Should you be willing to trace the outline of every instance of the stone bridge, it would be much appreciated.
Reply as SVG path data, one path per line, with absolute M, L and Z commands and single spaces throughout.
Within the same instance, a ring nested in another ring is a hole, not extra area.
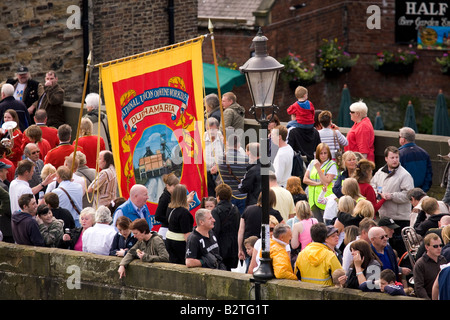
M 135 260 L 128 266 L 126 277 L 119 280 L 118 271 L 120 257 L 104 256 L 62 249 L 42 248 L 0 242 L 0 300 L 176 300 L 253 300 L 255 296 L 254 284 L 250 280 L 252 275 L 201 268 L 188 268 L 184 266 L 167 263 L 147 263 Z M 260 293 L 263 300 L 404 300 L 418 299 L 410 297 L 394 297 L 381 293 L 365 293 L 358 290 L 322 286 L 295 281 L 273 279 L 261 285 Z

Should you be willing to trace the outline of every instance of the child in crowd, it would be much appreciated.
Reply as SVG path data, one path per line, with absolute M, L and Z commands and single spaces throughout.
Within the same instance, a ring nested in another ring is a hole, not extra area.
M 313 128 L 315 121 L 314 119 L 315 113 L 314 105 L 308 99 L 308 90 L 304 87 L 298 86 L 295 91 L 295 95 L 298 100 L 294 103 L 286 110 L 289 115 L 295 115 L 300 128 Z
M 204 208 L 212 211 L 216 206 L 217 205 L 217 201 L 215 197 L 204 197 L 201 202 L 200 208 Z
M 124 257 L 128 251 L 128 250 L 132 248 L 137 241 L 137 240 L 132 233 L 130 227 L 132 221 L 128 217 L 120 216 L 116 222 L 116 226 L 118 231 L 113 240 L 110 250 L 110 256 Z
M 250 260 L 251 262 L 254 246 L 255 244 L 258 239 L 258 237 L 254 236 L 250 236 L 244 240 L 244 246 L 246 250 L 247 255 L 246 256 L 245 263 L 246 261 L 246 273 L 248 272 L 248 268 L 250 264 Z
M 386 293 L 393 296 L 398 295 L 406 295 L 402 284 L 396 281 L 396 276 L 394 272 L 390 269 L 386 269 L 380 272 L 380 280 L 370 279 L 366 281 L 360 285 L 360 289 L 365 292 L 381 292 Z
M 346 280 L 345 270 L 341 268 L 337 269 L 333 272 L 332 277 L 334 286 L 339 288 L 343 288 Z

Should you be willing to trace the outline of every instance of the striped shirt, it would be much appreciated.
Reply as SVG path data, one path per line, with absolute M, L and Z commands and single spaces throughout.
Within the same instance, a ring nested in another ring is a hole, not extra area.
M 339 130 L 335 130 L 328 128 L 323 128 L 325 129 L 318 130 L 320 137 L 322 143 L 326 143 L 329 146 L 333 161 L 335 158 L 335 152 L 340 149 L 339 148 L 339 144 L 343 146 L 343 147 L 348 145 L 348 142 L 346 138 Z M 336 133 L 336 139 L 334 134 L 334 133 Z
M 94 207 L 98 207 L 98 206 L 102 205 L 108 206 L 112 200 L 116 199 L 117 187 L 118 187 L 117 182 L 117 178 L 115 168 L 112 164 L 110 167 L 105 169 L 101 170 L 98 176 L 92 182 L 89 187 L 94 189 L 93 195 L 94 199 Z M 98 199 L 97 197 L 97 189 L 98 191 Z M 98 205 L 97 204 L 97 198 L 98 200 Z

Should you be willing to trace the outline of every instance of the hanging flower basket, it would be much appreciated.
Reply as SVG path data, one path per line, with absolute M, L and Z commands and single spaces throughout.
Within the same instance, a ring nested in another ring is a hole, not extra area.
M 414 63 L 407 64 L 403 64 L 399 63 L 389 62 L 390 63 L 385 63 L 377 68 L 376 71 L 380 72 L 384 74 L 399 75 L 408 75 L 414 72 Z
M 351 71 L 351 67 L 345 67 L 343 68 L 324 68 L 323 71 L 325 77 L 330 78 L 334 78 L 338 77 L 343 74 L 347 73 Z
M 393 52 L 386 50 L 378 53 L 374 63 L 375 71 L 377 71 L 385 74 L 400 75 L 407 75 L 411 74 L 414 70 L 414 62 L 420 58 L 415 51 L 411 50 L 413 46 L 409 45 L 409 50 L 405 50 L 399 49 Z
M 450 75 L 450 54 L 445 52 L 441 58 L 436 58 L 436 60 L 440 66 L 441 68 L 441 72 L 445 75 Z
M 284 81 L 288 82 L 291 89 L 294 85 L 294 91 L 297 86 L 306 86 L 311 85 L 318 82 L 322 80 L 323 76 L 322 75 L 320 66 L 313 63 L 308 63 L 304 58 L 303 60 L 300 56 L 290 52 L 287 56 L 281 59 L 279 62 L 286 66 L 281 73 L 281 77 Z
M 323 39 L 323 43 L 319 48 L 317 54 L 317 59 L 318 63 L 322 68 L 322 70 L 325 76 L 330 78 L 337 77 L 341 75 L 350 71 L 353 66 L 358 62 L 359 56 L 353 57 L 347 52 L 344 50 L 343 45 L 339 44 L 337 39 L 331 40 Z

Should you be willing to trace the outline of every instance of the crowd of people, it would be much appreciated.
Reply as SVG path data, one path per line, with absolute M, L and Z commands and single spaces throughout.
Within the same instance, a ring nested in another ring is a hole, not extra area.
M 450 204 L 427 196 L 433 178 L 430 158 L 426 151 L 415 144 L 415 131 L 406 127 L 399 130 L 399 147 L 389 145 L 384 152 L 385 162 L 376 170 L 374 151 L 374 132 L 365 102 L 359 101 L 350 106 L 351 119 L 355 123 L 345 137 L 333 122 L 331 112 L 315 110 L 305 87 L 299 87 L 295 92 L 297 99 L 287 110 L 292 117 L 286 126 L 281 125 L 276 115 L 270 117 L 268 135 L 264 146 L 257 142 L 245 144 L 244 123 L 245 109 L 238 104 L 236 96 L 229 91 L 222 96 L 223 116 L 221 120 L 219 96 L 212 94 L 205 96 L 206 124 L 204 156 L 207 170 L 208 193 L 194 213 L 189 209 L 194 197 L 172 172 L 163 177 L 164 187 L 153 219 L 147 205 L 148 191 L 144 185 L 136 184 L 130 190 L 128 199 L 118 197 L 117 177 L 108 137 L 97 137 L 93 122 L 101 121 L 106 133 L 105 117 L 100 111 L 101 99 L 95 93 L 87 96 L 88 113 L 82 120 L 79 141 L 71 143 L 72 128 L 60 120 L 64 95 L 54 71 L 47 72 L 44 86 L 31 78 L 27 68 L 22 67 L 17 70 L 17 79 L 7 80 L 1 87 L 0 115 L 3 122 L 14 122 L 15 126 L 2 131 L 4 138 L 0 146 L 0 230 L 3 241 L 20 244 L 53 247 L 122 257 L 118 271 L 120 278 L 126 276 L 126 268 L 135 258 L 147 262 L 165 262 L 232 271 L 244 264 L 244 272 L 251 274 L 259 267 L 262 249 L 261 236 L 262 208 L 261 175 L 269 175 L 270 253 L 275 277 L 319 284 L 382 292 L 394 295 L 411 295 L 428 299 L 444 296 L 448 290 L 438 278 L 450 258 Z M 402 238 L 401 231 L 409 226 L 422 240 L 422 247 L 417 254 L 413 265 L 400 265 L 408 251 Z M 266 150 L 270 160 L 269 172 L 263 171 Z M 414 280 L 414 287 L 409 280 L 412 276 Z

